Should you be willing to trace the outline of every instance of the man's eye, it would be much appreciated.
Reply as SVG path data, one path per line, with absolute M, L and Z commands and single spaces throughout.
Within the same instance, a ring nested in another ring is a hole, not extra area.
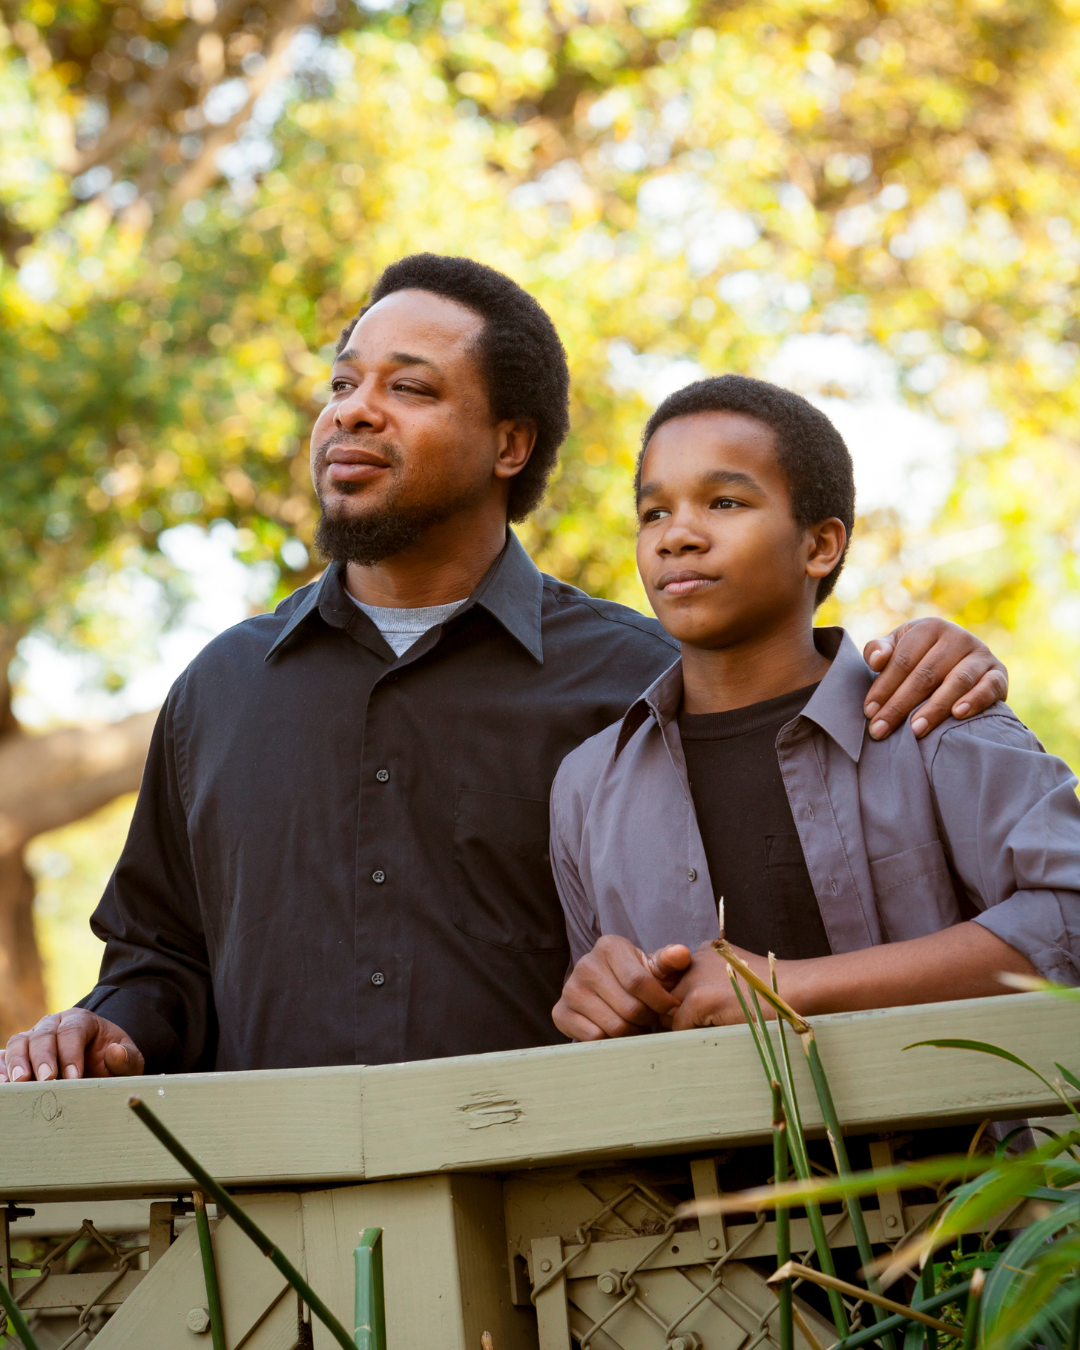
M 394 387 L 399 391 L 414 394 L 426 394 L 432 392 L 425 387 L 408 382 L 398 382 Z
M 350 387 L 349 381 L 341 378 L 331 380 L 331 390 L 335 393 L 340 392 L 344 389 Z

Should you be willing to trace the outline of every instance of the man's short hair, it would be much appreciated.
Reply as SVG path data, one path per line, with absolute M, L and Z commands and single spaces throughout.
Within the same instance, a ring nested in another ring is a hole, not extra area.
M 422 253 L 403 258 L 387 267 L 376 283 L 365 305 L 343 330 L 336 349 L 341 354 L 358 319 L 384 297 L 401 290 L 420 289 L 447 298 L 475 311 L 486 322 L 475 350 L 487 385 L 492 413 L 497 420 L 518 419 L 530 421 L 536 426 L 536 442 L 525 468 L 511 480 L 508 517 L 511 522 L 524 520 L 542 500 L 561 445 L 569 430 L 569 374 L 566 354 L 552 321 L 540 304 L 506 275 L 468 258 Z
M 833 516 L 842 520 L 850 543 L 855 517 L 855 487 L 852 460 L 843 438 L 828 418 L 803 397 L 765 381 L 732 374 L 697 381 L 670 395 L 657 407 L 645 426 L 635 479 L 635 493 L 640 492 L 642 463 L 649 440 L 664 423 L 679 417 L 711 412 L 734 412 L 751 417 L 773 430 L 779 464 L 788 481 L 793 516 L 799 528 L 807 528 Z M 818 605 L 834 590 L 847 554 L 847 546 L 833 570 L 819 582 L 816 601 Z

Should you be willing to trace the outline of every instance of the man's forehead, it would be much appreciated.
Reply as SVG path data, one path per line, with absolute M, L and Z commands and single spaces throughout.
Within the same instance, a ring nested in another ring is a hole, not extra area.
M 348 341 L 348 351 L 366 355 L 401 350 L 422 352 L 426 349 L 438 349 L 445 360 L 447 347 L 469 350 L 484 322 L 475 311 L 447 297 L 416 289 L 392 292 L 372 306 L 357 322 Z

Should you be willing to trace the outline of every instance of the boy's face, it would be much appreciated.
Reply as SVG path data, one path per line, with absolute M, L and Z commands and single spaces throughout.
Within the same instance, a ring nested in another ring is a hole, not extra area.
M 777 460 L 773 431 L 755 419 L 742 414 L 709 412 L 676 418 L 664 423 L 649 441 L 642 465 L 637 558 L 641 576 L 657 616 L 674 638 L 692 645 L 719 648 L 780 631 L 794 620 L 805 624 L 812 616 L 818 580 L 831 570 L 843 548 L 844 532 L 838 521 L 804 531 L 793 519 L 789 487 Z

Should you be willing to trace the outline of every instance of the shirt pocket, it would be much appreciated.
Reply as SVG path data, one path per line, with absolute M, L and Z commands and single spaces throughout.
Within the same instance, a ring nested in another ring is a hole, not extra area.
M 871 859 L 869 865 L 880 917 L 889 941 L 901 941 L 939 931 L 960 921 L 962 917 L 956 891 L 941 841 L 935 839 L 916 847 L 876 860 Z
M 491 945 L 520 953 L 569 950 L 565 923 L 549 860 L 549 801 L 458 788 L 455 805 L 453 918 L 456 928 Z

